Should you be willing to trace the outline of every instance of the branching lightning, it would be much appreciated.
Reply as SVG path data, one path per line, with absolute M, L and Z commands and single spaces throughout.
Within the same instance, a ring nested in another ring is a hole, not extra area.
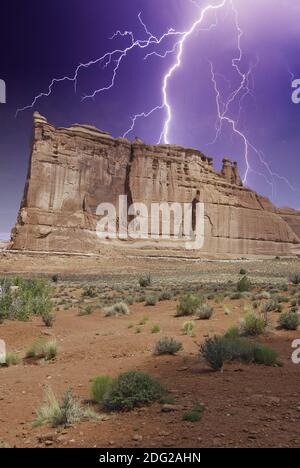
M 170 96 L 170 84 L 178 69 L 182 67 L 186 45 L 196 32 L 205 31 L 218 27 L 218 13 L 226 8 L 228 14 L 228 7 L 234 16 L 234 24 L 237 35 L 237 57 L 232 59 L 231 65 L 239 80 L 237 87 L 233 89 L 231 81 L 225 76 L 215 71 L 213 61 L 207 60 L 210 68 L 211 80 L 215 96 L 217 114 L 215 138 L 211 144 L 215 143 L 220 136 L 225 125 L 230 128 L 232 136 L 236 136 L 243 143 L 246 168 L 244 179 L 245 185 L 248 180 L 248 175 L 252 172 L 264 178 L 271 187 L 274 195 L 275 185 L 275 179 L 285 182 L 292 191 L 297 191 L 286 178 L 273 172 L 265 159 L 263 152 L 257 149 L 240 127 L 240 119 L 245 99 L 249 96 L 254 97 L 251 85 L 253 78 L 253 72 L 259 62 L 258 56 L 255 63 L 250 64 L 246 72 L 242 71 L 243 54 L 242 43 L 244 32 L 240 26 L 238 12 L 234 4 L 234 0 L 220 0 L 215 4 L 209 4 L 205 7 L 200 6 L 197 0 L 189 0 L 197 8 L 196 19 L 187 31 L 177 31 L 173 29 L 169 29 L 160 36 L 155 36 L 149 29 L 139 13 L 138 18 L 139 24 L 143 32 L 144 38 L 137 40 L 133 31 L 123 31 L 117 30 L 110 39 L 114 40 L 118 38 L 130 43 L 125 47 L 116 49 L 86 63 L 80 63 L 71 75 L 52 79 L 47 90 L 37 95 L 29 105 L 17 110 L 16 115 L 28 109 L 33 109 L 40 99 L 51 95 L 55 85 L 65 82 L 73 83 L 76 93 L 80 73 L 96 65 L 101 65 L 106 69 L 112 65 L 112 73 L 111 78 L 107 84 L 82 97 L 82 101 L 95 98 L 99 95 L 114 88 L 121 66 L 130 53 L 137 49 L 145 50 L 144 60 L 148 60 L 153 57 L 164 60 L 174 55 L 174 60 L 162 78 L 161 101 L 155 104 L 152 109 L 138 113 L 132 117 L 130 126 L 123 134 L 124 139 L 134 130 L 137 120 L 141 118 L 145 119 L 159 112 L 164 116 L 162 127 L 158 142 L 167 144 L 171 142 L 170 134 L 173 112 Z M 251 166 L 250 162 L 251 152 L 255 155 L 266 170 L 266 174 L 255 171 Z M 232 90 L 227 98 L 223 96 L 218 82 L 220 78 L 225 81 Z M 208 16 L 214 13 L 215 21 L 205 28 L 201 27 Z M 174 44 L 168 49 L 165 45 L 165 40 L 174 38 Z M 232 115 L 232 107 L 237 104 L 239 110 L 235 116 Z

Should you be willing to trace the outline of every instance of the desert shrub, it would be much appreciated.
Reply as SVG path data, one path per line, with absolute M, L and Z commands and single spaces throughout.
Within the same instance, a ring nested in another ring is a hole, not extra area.
M 230 297 L 231 300 L 237 300 L 242 299 L 242 294 L 240 292 L 237 292 L 233 293 Z
M 53 283 L 58 283 L 59 279 L 59 275 L 57 274 L 52 275 L 52 279 L 51 277 Z
M 189 316 L 195 314 L 198 308 L 202 305 L 203 301 L 203 297 L 195 294 L 185 294 L 179 298 L 179 302 L 177 306 L 177 311 L 176 316 L 178 317 L 185 316 Z
M 19 364 L 20 363 L 20 359 L 17 353 L 13 352 L 7 352 L 5 358 L 5 362 L 3 365 L 6 367 L 14 366 Z M 1 367 L 1 363 L 0 365 Z
M 214 308 L 211 306 L 207 304 L 203 304 L 196 312 L 195 315 L 198 320 L 209 320 L 212 316 L 214 312 Z
M 149 287 L 150 286 L 152 282 L 152 278 L 150 273 L 147 274 L 142 276 L 141 276 L 138 281 L 140 286 L 143 288 Z
M 241 280 L 238 281 L 237 286 L 237 291 L 243 293 L 243 292 L 247 292 L 251 291 L 252 287 L 251 282 L 247 277 L 248 276 L 244 276 Z
M 55 358 L 57 354 L 57 340 L 55 339 L 46 340 L 46 339 L 42 337 L 38 337 L 33 343 L 30 348 L 27 349 L 26 354 L 26 358 L 30 358 L 43 359 L 43 358 L 47 361 L 51 360 Z
M 167 291 L 163 291 L 159 296 L 159 300 L 160 302 L 164 301 L 168 301 L 172 299 L 172 293 Z
M 290 282 L 295 285 L 299 285 L 300 283 L 300 273 L 294 273 L 290 275 Z
M 284 303 L 288 303 L 289 302 L 289 298 L 287 296 L 283 296 L 279 295 L 274 299 L 280 304 Z
M 272 300 L 269 300 L 263 305 L 262 310 L 263 312 L 267 313 L 272 312 L 277 310 L 279 303 L 274 299 L 270 299 Z
M 229 315 L 232 313 L 232 310 L 230 306 L 226 305 L 223 306 L 224 314 L 228 316 Z
M 222 370 L 225 362 L 227 358 L 227 350 L 225 345 L 224 338 L 215 336 L 215 337 L 207 339 L 200 349 L 200 354 L 214 371 Z
M 54 324 L 55 320 L 55 316 L 53 312 L 50 310 L 44 310 L 41 315 L 44 325 L 48 328 L 52 328 Z
M 205 411 L 205 406 L 202 404 L 204 403 L 196 402 L 195 402 L 193 406 L 192 410 L 189 411 L 184 413 L 183 417 L 183 421 L 185 421 L 193 423 L 200 421 L 202 419 L 204 411 Z
M 131 371 L 119 375 L 113 382 L 110 391 L 104 396 L 103 407 L 108 411 L 129 411 L 139 406 L 149 404 L 155 401 L 159 401 L 166 392 L 161 384 L 149 375 L 141 372 Z
M 240 334 L 243 336 L 258 336 L 264 333 L 266 327 L 266 323 L 265 318 L 261 316 L 261 317 L 253 313 L 248 313 L 244 318 L 241 323 Z
M 107 317 L 116 316 L 120 316 L 129 315 L 130 312 L 128 307 L 126 303 L 122 302 L 120 302 L 110 306 L 112 307 L 105 308 L 105 316 Z
M 278 322 L 279 324 L 279 328 L 292 331 L 293 330 L 297 330 L 299 326 L 300 322 L 299 315 L 295 312 L 286 312 L 288 313 L 283 313 L 280 317 Z
M 32 315 L 41 315 L 44 313 L 51 312 L 53 307 L 52 297 L 53 295 L 53 291 L 49 284 L 45 281 L 40 279 L 26 280 L 19 277 L 8 279 L 1 279 L 0 284 L 2 288 L 2 295 L 0 299 L 0 313 L 1 319 L 28 321 Z
M 109 376 L 103 375 L 105 376 L 99 376 L 93 379 L 92 381 L 91 390 L 91 394 L 93 401 L 98 402 L 96 403 L 102 404 L 103 401 L 105 396 L 110 390 L 112 385 L 113 379 Z
M 91 315 L 94 311 L 95 310 L 95 306 L 91 305 L 89 305 L 85 307 L 81 307 L 78 314 L 80 317 L 87 316 Z
M 147 296 L 146 298 L 145 305 L 148 306 L 155 306 L 157 304 L 158 298 L 155 296 Z
M 85 287 L 82 294 L 82 297 L 95 298 L 97 297 L 97 291 L 95 287 L 93 286 L 87 286 L 89 287 Z
M 129 305 L 133 305 L 135 302 L 135 298 L 132 296 L 128 296 L 126 299 L 126 303 Z
M 247 270 L 243 268 L 240 270 L 240 275 L 245 276 L 247 275 Z
M 240 328 L 237 326 L 231 326 L 227 331 L 225 335 L 226 338 L 235 338 L 239 336 L 240 334 Z
M 194 323 L 190 321 L 189 322 L 185 322 L 182 327 L 182 332 L 184 335 L 193 336 L 194 332 Z
M 272 366 L 279 365 L 278 355 L 275 351 L 264 345 L 244 338 L 232 337 L 216 337 L 208 339 L 200 349 L 201 356 L 202 356 L 214 371 L 222 370 L 225 362 L 237 361 L 249 364 L 254 363 L 261 365 Z
M 296 298 L 292 299 L 290 303 L 291 305 L 291 307 L 297 308 L 299 305 L 299 298 Z
M 167 337 L 162 337 L 156 344 L 154 350 L 154 355 L 158 356 L 161 355 L 174 355 L 179 351 L 182 349 L 182 343 L 181 343 L 173 338 Z
M 61 401 L 58 401 L 55 395 L 51 389 L 48 389 L 46 396 L 46 403 L 39 408 L 36 412 L 36 419 L 33 424 L 34 428 L 46 423 L 54 427 L 64 426 L 67 427 L 77 423 L 85 419 L 97 419 L 97 416 L 92 411 L 83 409 L 78 401 L 74 398 L 72 390 L 68 390 L 63 397 Z
M 160 333 L 161 329 L 160 325 L 157 324 L 153 325 L 153 326 L 151 330 L 151 333 L 154 334 Z
M 271 299 L 271 295 L 270 292 L 266 291 L 263 291 L 255 295 L 255 299 L 258 300 L 269 300 Z
M 139 323 L 140 327 L 141 326 L 147 325 L 146 324 L 149 320 L 149 316 L 145 315 L 144 315 Z

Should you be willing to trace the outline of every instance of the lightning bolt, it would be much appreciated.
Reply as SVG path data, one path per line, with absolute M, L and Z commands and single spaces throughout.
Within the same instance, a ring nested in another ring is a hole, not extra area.
M 215 143 L 220 136 L 225 124 L 230 127 L 231 133 L 242 141 L 244 148 L 244 157 L 246 164 L 246 170 L 243 180 L 246 185 L 249 173 L 253 172 L 264 178 L 271 187 L 274 195 L 275 179 L 285 182 L 293 192 L 297 190 L 286 178 L 273 172 L 266 161 L 264 153 L 257 149 L 240 127 L 240 119 L 243 108 L 243 103 L 247 96 L 254 97 L 250 82 L 253 78 L 253 72 L 258 63 L 258 56 L 255 64 L 251 64 L 245 73 L 241 69 L 243 58 L 242 42 L 244 33 L 239 23 L 239 16 L 233 0 L 220 0 L 215 4 L 209 4 L 203 8 L 199 5 L 197 0 L 190 0 L 199 11 L 195 20 L 187 31 L 177 31 L 171 28 L 159 36 L 155 36 L 148 28 L 139 12 L 138 21 L 144 35 L 143 39 L 136 39 L 133 31 L 123 31 L 117 30 L 110 39 L 122 38 L 129 41 L 127 47 L 115 49 L 97 58 L 86 63 L 80 63 L 71 75 L 52 79 L 47 90 L 35 96 L 31 104 L 17 110 L 16 115 L 29 109 L 33 109 L 39 100 L 52 94 L 55 85 L 65 82 L 73 83 L 76 92 L 81 72 L 95 65 L 102 65 L 105 70 L 113 63 L 112 75 L 109 83 L 82 97 L 82 101 L 93 99 L 102 93 L 114 88 L 120 67 L 129 54 L 138 49 L 145 50 L 144 61 L 154 57 L 162 59 L 175 55 L 174 61 L 163 77 L 161 91 L 162 101 L 149 110 L 138 113 L 131 118 L 131 124 L 122 137 L 126 138 L 134 129 L 139 118 L 148 118 L 158 111 L 165 114 L 158 143 L 170 144 L 170 131 L 173 115 L 169 89 L 171 81 L 182 64 L 186 45 L 195 32 L 206 31 L 218 26 L 217 14 L 229 5 L 234 15 L 234 21 L 237 34 L 237 44 L 238 56 L 232 59 L 232 68 L 239 78 L 239 83 L 226 99 L 222 96 L 218 83 L 218 78 L 226 81 L 232 90 L 231 81 L 225 76 L 215 72 L 213 63 L 208 60 L 211 76 L 211 80 L 215 95 L 217 114 L 215 138 L 211 144 Z M 254 153 L 266 170 L 267 175 L 256 171 L 250 166 L 250 153 Z M 216 20 L 207 28 L 200 28 L 210 13 L 214 13 Z M 172 47 L 161 52 L 161 48 L 167 38 L 175 38 L 175 42 Z M 236 117 L 231 116 L 231 109 L 237 102 L 239 110 Z

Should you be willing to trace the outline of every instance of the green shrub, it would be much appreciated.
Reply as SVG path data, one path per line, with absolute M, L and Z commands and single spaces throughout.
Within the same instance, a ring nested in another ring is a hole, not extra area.
M 207 339 L 200 349 L 200 353 L 207 363 L 214 371 L 218 371 L 222 370 L 225 362 L 227 358 L 227 350 L 225 344 L 224 338 L 215 336 L 215 337 Z
M 54 427 L 62 426 L 67 427 L 75 424 L 85 419 L 99 419 L 91 410 L 85 410 L 80 406 L 79 402 L 75 399 L 71 390 L 68 390 L 65 394 L 61 402 L 58 401 L 52 390 L 48 389 L 46 396 L 46 403 L 38 409 L 36 413 L 37 415 L 36 419 L 33 424 L 35 428 L 47 423 Z
M 181 343 L 173 338 L 167 337 L 162 337 L 156 344 L 154 350 L 154 355 L 158 356 L 161 355 L 174 355 L 182 349 L 182 343 Z
M 237 287 L 237 291 L 243 293 L 241 292 L 246 292 L 251 291 L 252 287 L 251 282 L 247 277 L 248 276 L 244 276 L 239 282 L 238 280 Z
M 262 308 L 262 312 L 264 313 L 268 313 L 276 311 L 278 311 L 280 308 L 278 301 L 276 299 L 272 299 L 263 304 Z
M 271 299 L 271 295 L 270 292 L 266 291 L 263 291 L 255 295 L 255 299 L 258 300 L 269 300 Z
M 152 377 L 144 373 L 136 371 L 131 371 L 122 374 L 113 381 L 110 391 L 104 396 L 103 407 L 108 411 L 129 411 L 142 405 L 146 405 L 161 399 L 166 392 L 162 385 Z
M 151 330 L 151 333 L 154 334 L 160 333 L 161 329 L 160 325 L 157 324 L 153 325 L 153 326 Z
M 147 325 L 146 324 L 149 320 L 149 316 L 145 315 L 144 315 L 141 320 L 139 324 L 141 326 Z
M 185 316 L 189 316 L 195 314 L 198 309 L 202 304 L 203 303 L 203 299 L 201 296 L 193 294 L 186 294 L 182 296 L 181 296 L 179 300 L 179 302 L 177 306 L 177 312 L 176 316 L 178 317 Z
M 59 275 L 57 274 L 51 276 L 53 277 L 51 278 L 53 283 L 58 283 L 59 279 Z
M 4 366 L 8 367 L 17 365 L 20 363 L 20 359 L 17 353 L 13 352 L 7 352 L 5 358 L 5 362 Z
M 151 274 L 147 273 L 149 274 L 144 275 L 139 278 L 139 285 L 143 288 L 149 287 L 151 285 L 152 281 Z
M 295 285 L 299 285 L 300 283 L 300 273 L 294 273 L 290 275 L 290 279 L 291 283 Z
M 119 316 L 129 315 L 130 312 L 128 307 L 126 303 L 123 302 L 117 303 L 110 307 L 104 309 L 106 317 Z
M 2 320 L 6 319 L 11 320 L 28 321 L 32 315 L 41 315 L 44 313 L 51 312 L 53 307 L 52 297 L 53 295 L 53 291 L 49 284 L 45 281 L 40 279 L 26 280 L 19 277 L 6 279 L 0 279 L 0 285 L 2 288 L 2 295 L 0 299 L 0 317 Z
M 100 376 L 93 379 L 91 387 L 91 394 L 93 401 L 97 402 L 98 404 L 102 404 L 105 396 L 110 390 L 112 385 L 113 380 L 111 377 L 107 376 Z
M 199 309 L 198 308 L 195 315 L 198 320 L 209 320 L 212 316 L 214 312 L 214 308 L 211 306 L 207 304 L 203 304 Z
M 239 292 L 235 292 L 237 293 L 233 293 L 230 297 L 231 300 L 238 300 L 242 299 L 242 294 Z
M 282 314 L 279 319 L 279 328 L 282 329 L 290 331 L 299 329 L 298 328 L 300 323 L 300 321 L 298 313 L 294 312 L 288 312 Z
M 243 267 L 240 271 L 240 275 L 246 276 L 247 274 L 247 269 L 246 271 Z
M 55 358 L 57 354 L 57 340 L 55 339 L 46 340 L 46 339 L 42 337 L 38 337 L 33 343 L 30 348 L 27 349 L 26 354 L 26 358 L 30 358 L 43 359 L 43 358 L 47 361 L 51 360 Z
M 201 403 L 197 402 L 195 403 L 194 404 L 192 410 L 185 413 L 184 413 L 183 417 L 183 421 L 185 421 L 193 423 L 198 422 L 202 419 L 204 411 L 205 411 L 205 406 Z
M 266 326 L 266 322 L 264 317 L 260 317 L 253 313 L 248 313 L 242 321 L 241 323 L 240 334 L 243 336 L 258 336 L 264 333 L 265 331 Z
M 126 299 L 127 304 L 129 305 L 133 305 L 135 302 L 135 298 L 132 296 L 128 296 Z
M 95 287 L 94 286 L 90 286 L 83 289 L 82 297 L 95 298 L 97 297 L 97 291 Z
M 214 371 L 222 370 L 225 362 L 237 361 L 249 364 L 254 363 L 261 365 L 272 366 L 279 365 L 278 355 L 275 351 L 264 345 L 244 338 L 230 337 L 216 337 L 208 339 L 200 349 L 201 356 L 202 356 Z
M 227 331 L 225 335 L 226 338 L 235 338 L 239 336 L 240 332 L 240 328 L 237 326 L 231 326 Z
M 148 306 L 155 306 L 157 304 L 158 298 L 155 296 L 147 296 L 146 299 L 145 305 Z
M 194 336 L 194 323 L 190 321 L 189 322 L 185 322 L 182 327 L 182 332 L 184 335 L 193 336 Z
M 160 302 L 164 301 L 168 301 L 172 299 L 172 293 L 168 292 L 169 291 L 166 291 L 162 292 L 159 296 L 159 300 Z
M 44 310 L 41 315 L 44 325 L 48 328 L 52 328 L 54 324 L 55 320 L 55 316 L 53 312 L 49 310 Z

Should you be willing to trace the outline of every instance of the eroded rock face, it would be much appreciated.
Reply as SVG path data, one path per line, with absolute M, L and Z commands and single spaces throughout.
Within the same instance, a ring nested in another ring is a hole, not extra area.
M 138 139 L 131 143 L 125 139 L 116 139 L 94 127 L 75 125 L 67 129 L 54 127 L 43 117 L 36 113 L 34 117 L 34 130 L 32 151 L 29 172 L 17 223 L 12 233 L 13 249 L 66 252 L 97 253 L 102 249 L 96 234 L 97 215 L 95 210 L 100 203 L 108 202 L 118 206 L 119 195 L 127 195 L 129 202 L 142 202 L 149 206 L 152 202 L 191 203 L 198 189 L 205 206 L 205 243 L 202 253 L 265 254 L 288 254 L 300 241 L 300 214 L 294 216 L 292 222 L 272 205 L 270 201 L 243 187 L 237 165 L 225 159 L 221 175 L 214 170 L 212 160 L 198 151 L 171 145 L 148 146 Z

